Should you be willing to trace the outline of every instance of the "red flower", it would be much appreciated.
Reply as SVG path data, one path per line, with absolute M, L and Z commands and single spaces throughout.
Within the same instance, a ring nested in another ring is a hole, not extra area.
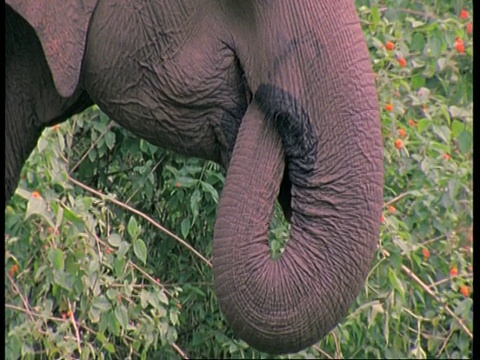
M 385 223 L 386 219 L 383 213 L 381 216 L 381 223 Z
M 466 297 L 469 297 L 470 293 L 470 288 L 468 286 L 464 285 L 463 284 L 460 288 L 460 292 Z
M 452 156 L 450 154 L 446 153 L 442 154 L 442 156 L 446 161 L 447 159 L 447 161 L 452 159 Z
M 465 48 L 464 41 L 458 37 L 457 38 L 455 42 L 455 47 L 458 52 L 462 54 L 465 53 Z
M 401 139 L 397 139 L 395 142 L 395 145 L 397 149 L 401 150 L 403 147 L 403 141 Z
M 423 248 L 422 252 L 424 256 L 425 260 L 429 258 L 431 254 L 430 253 L 429 249 L 427 248 Z
M 385 47 L 386 45 L 387 50 L 394 50 L 395 48 L 395 44 L 393 42 L 389 41 L 387 41 Z
M 460 14 L 460 17 L 463 19 L 467 19 L 469 18 L 469 14 L 467 10 L 465 9 L 463 9 Z
M 401 128 L 400 127 L 399 131 L 398 131 L 401 137 L 405 137 L 406 135 L 407 134 L 405 129 Z
M 398 62 L 401 67 L 405 67 L 407 66 L 407 62 L 405 58 L 401 57 L 399 59 L 398 57 Z
M 396 212 L 396 208 L 392 205 L 391 204 L 388 208 L 389 213 L 390 213 L 392 214 Z
M 19 267 L 18 264 L 15 264 L 11 266 L 9 272 L 10 277 L 14 277 L 15 274 L 19 271 Z
M 408 121 L 410 126 L 416 127 L 417 125 L 417 124 L 413 119 L 409 119 L 409 121 Z
M 385 105 L 385 110 L 388 111 L 392 111 L 394 109 L 394 105 L 390 103 L 389 103 Z
M 453 277 L 458 275 L 458 269 L 456 267 L 452 267 L 450 271 L 450 275 Z
M 33 199 L 34 198 L 41 199 L 41 196 L 39 192 L 38 191 L 34 191 L 32 194 Z
M 470 22 L 466 24 L 467 33 L 470 34 L 474 33 L 473 32 L 473 24 L 474 23 Z
M 181 188 L 182 185 L 181 182 L 177 182 L 176 186 L 178 187 L 176 188 Z

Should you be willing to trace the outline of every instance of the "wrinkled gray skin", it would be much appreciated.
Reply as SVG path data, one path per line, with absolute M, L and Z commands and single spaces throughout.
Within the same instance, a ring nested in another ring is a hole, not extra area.
M 7 0 L 6 11 L 6 147 L 5 200 L 7 204 L 17 185 L 20 171 L 44 128 L 63 121 L 94 103 L 117 122 L 148 141 L 183 154 L 199 156 L 223 164 L 228 170 L 215 231 L 213 264 L 216 286 L 221 309 L 237 335 L 257 349 L 272 353 L 296 352 L 320 340 L 344 317 L 363 285 L 377 245 L 383 186 L 382 148 L 377 99 L 369 56 L 352 0 L 331 1 L 295 0 L 247 1 L 195 0 L 187 1 L 39 0 L 23 1 Z M 274 262 L 269 255 L 268 226 L 277 197 L 292 225 L 291 238 L 282 257 Z

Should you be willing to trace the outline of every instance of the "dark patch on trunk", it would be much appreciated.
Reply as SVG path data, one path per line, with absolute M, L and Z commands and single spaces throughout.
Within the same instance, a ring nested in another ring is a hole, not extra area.
M 274 85 L 268 84 L 263 84 L 258 87 L 254 97 L 261 109 L 266 115 L 267 119 L 279 134 L 283 144 L 291 180 L 296 183 L 297 174 L 303 178 L 313 170 L 316 160 L 317 139 L 314 132 L 308 113 L 290 93 Z
M 307 112 L 291 94 L 284 90 L 274 85 L 268 84 L 263 84 L 258 87 L 254 97 L 261 109 L 266 115 L 267 120 L 279 134 L 282 140 L 286 158 L 286 164 L 278 198 L 283 210 L 286 220 L 290 221 L 292 212 L 291 203 L 291 193 L 292 183 L 299 185 L 304 185 L 308 184 L 308 177 L 314 169 L 316 159 L 317 139 L 313 130 L 311 122 Z

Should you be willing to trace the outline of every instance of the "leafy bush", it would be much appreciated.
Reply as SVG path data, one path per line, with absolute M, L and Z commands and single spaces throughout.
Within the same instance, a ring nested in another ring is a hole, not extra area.
M 211 264 L 213 224 L 225 173 L 212 162 L 184 158 L 157 148 L 118 127 L 94 106 L 66 123 L 46 130 L 23 170 L 19 188 L 5 212 L 6 273 L 5 277 L 6 359 L 60 358 L 105 359 L 130 358 L 269 358 L 236 339 L 220 313 L 214 291 Z M 471 5 L 458 1 L 435 2 L 433 6 L 409 0 L 356 1 L 377 76 L 385 150 L 385 208 L 380 245 L 366 285 L 347 318 L 320 343 L 300 353 L 278 358 L 471 358 L 473 317 L 472 246 L 472 64 Z M 280 216 L 272 224 L 272 249 L 279 252 L 289 229 Z

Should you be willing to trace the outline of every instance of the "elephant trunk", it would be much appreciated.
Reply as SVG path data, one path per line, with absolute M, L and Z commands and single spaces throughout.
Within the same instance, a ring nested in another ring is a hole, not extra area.
M 282 4 L 276 0 L 268 10 L 269 17 L 254 20 L 255 36 L 266 36 L 264 53 L 249 57 L 248 44 L 238 46 L 238 54 L 254 96 L 242 121 L 228 170 L 215 230 L 213 263 L 218 299 L 223 313 L 239 337 L 257 349 L 274 354 L 297 352 L 319 341 L 344 317 L 364 284 L 378 241 L 383 193 L 383 157 L 377 99 L 368 53 L 353 3 L 348 1 L 327 2 L 286 2 Z M 291 185 L 291 236 L 281 257 L 275 260 L 271 259 L 268 238 L 269 224 L 284 173 L 288 175 Z M 302 14 L 295 14 L 297 4 L 316 4 L 320 9 L 300 9 Z M 303 25 L 289 23 L 284 14 L 305 21 Z M 283 44 L 283 48 L 276 52 L 268 44 Z M 332 18 L 332 14 L 341 14 L 341 19 Z

